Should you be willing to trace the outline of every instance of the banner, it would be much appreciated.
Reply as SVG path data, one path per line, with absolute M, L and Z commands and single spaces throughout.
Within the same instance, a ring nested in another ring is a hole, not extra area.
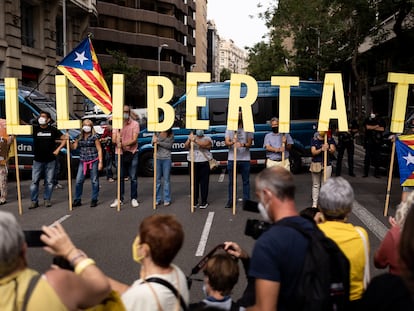
M 403 135 L 396 138 L 396 149 L 399 168 L 400 176 L 400 182 L 401 186 L 414 186 L 414 135 Z

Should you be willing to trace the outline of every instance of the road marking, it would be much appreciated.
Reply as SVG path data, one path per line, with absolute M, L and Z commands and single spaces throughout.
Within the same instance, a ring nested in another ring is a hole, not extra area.
M 209 234 L 212 224 L 215 212 L 209 212 L 209 213 L 206 220 L 198 246 L 195 256 L 198 257 L 203 256 L 207 242 Z
M 68 218 L 72 216 L 68 214 L 66 215 L 61 217 L 52 223 L 50 226 L 52 226 L 57 223 L 61 223 L 67 219 Z
M 223 169 L 218 179 L 218 182 L 221 183 L 224 181 L 225 175 L 226 170 L 224 169 Z
M 373 232 L 376 237 L 380 240 L 382 240 L 388 230 L 386 226 L 380 221 L 370 212 L 360 204 L 356 201 L 354 201 L 353 208 L 352 212 L 366 225 L 369 230 Z

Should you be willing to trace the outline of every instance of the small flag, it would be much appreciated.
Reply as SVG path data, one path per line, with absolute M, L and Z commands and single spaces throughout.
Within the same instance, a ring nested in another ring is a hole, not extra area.
M 100 108 L 106 115 L 112 111 L 112 102 L 111 95 L 105 80 L 104 79 L 103 74 L 89 37 L 85 39 L 60 62 L 57 67 L 80 91 Z
M 396 138 L 396 149 L 399 167 L 400 177 L 400 182 L 401 186 L 414 186 L 414 135 L 403 135 Z

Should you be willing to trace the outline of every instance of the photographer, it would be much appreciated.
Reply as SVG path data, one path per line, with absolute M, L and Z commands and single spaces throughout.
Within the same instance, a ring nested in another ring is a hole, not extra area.
M 308 247 L 308 240 L 298 231 L 284 224 L 291 223 L 310 231 L 316 230 L 315 225 L 308 220 L 298 215 L 294 202 L 295 187 L 292 174 L 282 167 L 272 167 L 264 170 L 256 176 L 256 193 L 260 201 L 258 208 L 264 220 L 278 225 L 273 225 L 260 236 L 254 247 L 249 269 L 249 277 L 255 279 L 255 303 L 251 310 L 285 310 L 295 298 L 295 287 L 304 263 L 305 254 Z M 247 253 L 240 248 L 236 243 L 226 242 L 225 248 L 230 254 L 240 258 L 248 258 Z M 244 298 L 248 295 L 253 296 L 253 290 L 247 288 L 244 294 Z
M 83 252 L 76 248 L 60 224 L 42 227 L 43 233 L 40 238 L 45 245 L 44 249 L 53 255 L 64 257 L 74 268 L 75 272 L 62 269 L 51 269 L 40 276 L 38 272 L 29 268 L 26 260 L 27 245 L 24 238 L 24 234 L 15 218 L 11 213 L 0 211 L 0 298 L 0 310 L 4 311 L 15 310 L 25 310 L 29 311 L 40 310 L 78 310 L 96 305 L 110 294 L 110 286 L 105 276 L 92 260 Z

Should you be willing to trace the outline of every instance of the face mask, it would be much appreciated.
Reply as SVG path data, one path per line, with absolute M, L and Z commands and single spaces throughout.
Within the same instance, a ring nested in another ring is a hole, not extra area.
M 371 115 L 370 113 L 370 118 L 373 119 L 374 119 L 376 115 L 372 113 Z
M 265 205 L 261 202 L 263 201 L 262 198 L 258 204 L 258 209 L 264 221 L 271 223 L 273 223 L 273 221 L 270 217 L 268 213 L 268 204 Z
M 124 119 L 128 119 L 129 117 L 129 113 L 124 113 L 123 116 Z
M 139 264 L 141 264 L 142 260 L 145 257 L 143 256 L 138 254 L 138 248 L 140 239 L 139 236 L 137 236 L 134 241 L 132 245 L 132 254 L 133 260 Z
M 278 133 L 278 127 L 272 127 L 272 132 L 274 133 Z
M 40 125 L 45 125 L 47 120 L 47 119 L 43 117 L 39 117 L 38 122 Z
M 82 127 L 82 130 L 87 133 L 91 132 L 92 129 L 91 126 L 88 126 L 86 125 Z
M 199 136 L 203 136 L 204 135 L 204 131 L 202 130 L 196 130 L 196 135 Z

